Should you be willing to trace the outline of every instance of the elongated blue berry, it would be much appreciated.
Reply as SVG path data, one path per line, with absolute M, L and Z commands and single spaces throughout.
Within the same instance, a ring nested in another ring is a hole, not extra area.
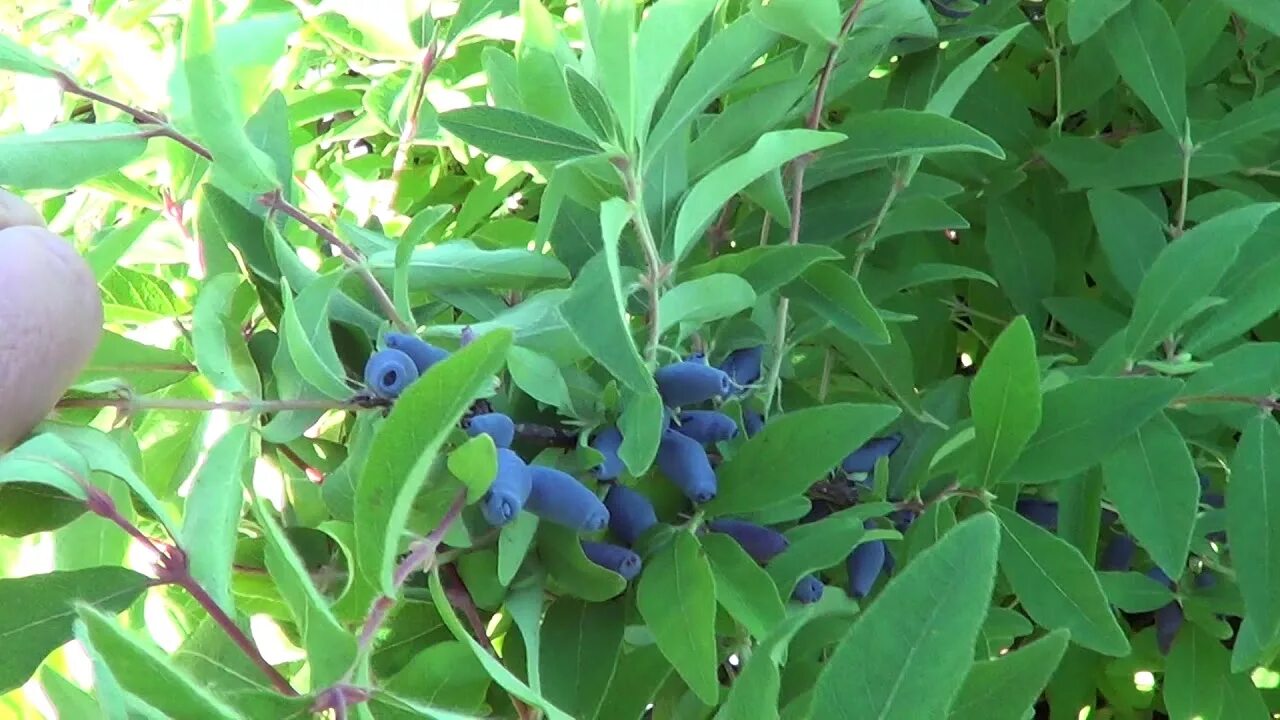
M 468 420 L 466 428 L 469 435 L 473 437 L 482 434 L 487 434 L 492 438 L 496 447 L 503 448 L 509 448 L 514 440 L 515 430 L 515 424 L 510 417 L 502 413 L 495 412 L 476 415 Z
M 672 429 L 664 430 L 657 455 L 657 464 L 664 475 L 683 492 L 685 496 L 693 502 L 699 504 L 706 503 L 715 498 L 717 491 L 717 479 L 706 452 L 698 442 Z
M 642 568 L 641 558 L 634 552 L 626 548 L 607 543 L 582 541 L 582 547 L 587 558 L 597 565 L 621 575 L 625 579 L 629 581 L 635 578 L 640 572 Z
M 419 377 L 419 372 L 410 357 L 401 351 L 393 349 L 384 349 L 372 354 L 366 364 L 364 375 L 365 382 L 371 391 L 383 398 L 396 398 Z
M 415 335 L 405 333 L 393 332 L 386 335 L 385 340 L 387 347 L 399 350 L 407 355 L 412 359 L 420 374 L 424 373 L 432 366 L 448 357 L 449 352 L 430 344 Z
M 875 464 L 879 458 L 892 455 L 896 451 L 903 441 L 903 435 L 895 433 L 889 436 L 873 438 L 845 458 L 841 464 L 841 469 L 847 473 L 868 473 L 874 470 Z
M 604 529 L 610 519 L 609 511 L 596 495 L 570 475 L 554 468 L 536 465 L 528 467 L 533 484 L 525 509 L 544 520 L 585 532 L 594 532 Z
M 679 425 L 674 428 L 679 432 L 705 445 L 732 439 L 737 435 L 738 429 L 736 422 L 726 414 L 717 411 L 705 410 L 692 410 L 683 412 L 678 416 Z
M 762 372 L 762 365 L 764 349 L 762 344 L 757 346 L 739 349 L 732 352 L 723 360 L 719 366 L 732 380 L 739 390 L 756 382 L 760 379 Z
M 646 496 L 623 485 L 615 484 L 609 487 L 604 500 L 605 506 L 609 512 L 609 528 L 613 535 L 627 545 L 632 546 L 648 529 L 657 524 L 656 510 Z
M 727 518 L 711 520 L 707 525 L 708 530 L 729 535 L 758 563 L 765 564 L 789 547 L 788 539 L 776 530 L 743 520 Z
M 765 419 L 761 413 L 751 410 L 745 410 L 743 416 L 745 433 L 748 438 L 753 437 L 761 431 L 765 425 Z
M 1126 571 L 1130 568 L 1136 549 L 1136 544 L 1133 538 L 1128 533 L 1115 535 L 1107 544 L 1099 561 L 1099 569 L 1106 571 Z
M 724 396 L 730 393 L 733 384 L 729 376 L 720 369 L 699 362 L 682 361 L 657 369 L 655 376 L 659 391 L 666 405 L 674 407 L 698 404 L 716 397 Z
M 492 526 L 499 527 L 510 522 L 525 506 L 530 496 L 532 487 L 532 479 L 527 465 L 516 453 L 506 448 L 497 448 L 497 473 L 494 481 L 483 498 L 481 504 L 482 515 Z
M 1026 497 L 1017 499 L 1016 506 L 1016 511 L 1025 518 L 1050 531 L 1056 531 L 1058 524 L 1058 504 L 1053 501 L 1030 497 Z
M 1224 496 L 1220 493 L 1207 493 L 1203 495 L 1201 499 L 1204 504 L 1215 509 L 1223 509 L 1225 506 L 1225 501 Z
M 823 595 L 825 588 L 821 580 L 814 575 L 810 574 L 800 579 L 792 593 L 792 598 L 797 601 L 803 604 L 810 604 L 818 602 Z
M 1156 630 L 1157 646 L 1162 654 L 1168 654 L 1179 630 L 1183 624 L 1184 616 L 1181 606 L 1176 602 L 1171 602 L 1155 611 L 1154 617 Z
M 593 469 L 597 478 L 602 481 L 609 481 L 617 479 L 626 468 L 618 453 L 624 438 L 615 426 L 608 426 L 599 431 L 591 441 L 590 445 L 604 456 L 603 461 Z
M 1145 573 L 1148 577 L 1164 585 L 1172 590 L 1175 586 L 1175 582 L 1159 567 L 1154 567 Z
M 1219 577 L 1215 571 L 1206 569 L 1196 574 L 1194 580 L 1195 587 L 1201 589 L 1208 589 L 1216 586 Z
M 849 578 L 849 592 L 852 597 L 859 599 L 866 597 L 871 590 L 884 567 L 886 554 L 884 540 L 874 540 L 858 544 L 848 557 L 846 562 Z

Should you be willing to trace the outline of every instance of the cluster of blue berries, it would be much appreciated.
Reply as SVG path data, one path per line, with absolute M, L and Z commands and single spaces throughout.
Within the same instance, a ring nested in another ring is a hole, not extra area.
M 365 364 L 364 381 L 369 390 L 379 397 L 394 400 L 431 367 L 450 356 L 448 351 L 430 344 L 416 336 L 404 333 L 392 332 L 385 336 L 386 347 L 373 353 Z

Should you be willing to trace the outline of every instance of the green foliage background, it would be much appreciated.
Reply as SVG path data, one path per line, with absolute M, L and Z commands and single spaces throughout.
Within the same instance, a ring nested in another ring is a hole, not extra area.
M 0 716 L 98 718 L 473 717 L 664 718 L 1265 718 L 1280 710 L 1275 654 L 1280 650 L 1280 323 L 1280 88 L 1280 5 L 1273 0 L 953 0 L 331 0 L 9 2 L 0 14 L 0 185 L 22 195 L 89 260 L 106 303 L 106 332 L 91 365 L 33 438 L 0 458 Z M 481 399 L 519 421 L 521 454 L 590 481 L 592 431 L 615 422 L 624 433 L 625 482 L 651 497 L 664 524 L 641 544 L 646 570 L 632 583 L 587 561 L 573 532 L 524 517 L 498 533 L 468 507 L 492 482 L 493 445 L 467 442 L 457 423 Z M 720 444 L 719 497 L 692 509 L 654 466 L 663 412 L 653 370 L 697 350 L 711 356 L 764 345 L 765 377 L 720 409 L 768 415 L 764 433 Z M 456 352 L 389 407 L 361 393 L 364 360 L 395 324 Z M 792 548 L 763 570 L 702 524 L 728 515 L 784 529 Z M 870 541 L 886 541 L 896 569 L 859 602 L 845 594 L 844 556 Z M 830 470 L 866 439 L 901 432 L 903 446 L 858 483 Z M 1100 554 L 1121 534 L 1139 545 L 1129 569 L 1101 569 Z M 828 587 L 818 604 L 790 600 L 795 580 L 816 571 Z M 1016 512 L 1021 497 L 1057 503 L 1049 528 Z M 1153 617 L 1173 609 L 1183 619 L 1166 653 L 1158 645 Z M 408 552 L 431 572 L 396 576 Z M 817 522 L 798 523 L 815 503 L 835 511 Z

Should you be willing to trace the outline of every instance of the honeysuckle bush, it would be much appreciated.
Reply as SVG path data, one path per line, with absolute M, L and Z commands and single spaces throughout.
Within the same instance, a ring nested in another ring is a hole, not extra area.
M 0 457 L 0 685 L 7 716 L 226 718 L 902 718 L 1266 718 L 1280 709 L 1274 665 L 1280 646 L 1280 323 L 1280 89 L 1280 12 L 1262 0 L 928 0 L 386 0 L 62 3 L 50 0 L 0 8 L 0 182 L 84 256 L 103 298 L 104 328 L 89 362 L 49 416 Z M 23 379 L 0 367 L 0 412 Z M 0 329 L 0 343 L 52 343 Z

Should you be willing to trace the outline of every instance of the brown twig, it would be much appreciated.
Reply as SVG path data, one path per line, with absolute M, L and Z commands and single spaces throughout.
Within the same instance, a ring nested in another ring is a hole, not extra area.
M 144 124 L 151 124 L 159 126 L 158 134 L 171 139 L 183 145 L 207 160 L 213 160 L 212 154 L 196 141 L 183 134 L 159 116 L 131 106 L 85 87 L 64 72 L 55 71 L 54 76 L 62 90 L 115 108 L 129 115 L 135 120 Z
M 401 186 L 401 177 L 408 164 L 408 160 L 413 141 L 416 137 L 420 124 L 422 106 L 426 97 L 426 85 L 438 62 L 439 56 L 443 54 L 443 49 L 438 45 L 433 37 L 424 51 L 420 66 L 420 74 L 408 116 L 400 135 L 397 148 L 394 156 L 390 179 L 392 188 L 387 207 L 394 207 L 399 197 Z
M 489 637 L 485 624 L 465 583 L 453 565 L 446 565 L 439 568 L 440 579 L 450 604 L 461 611 L 466 618 L 477 640 L 493 658 L 501 660 Z M 511 700 L 519 718 L 525 720 L 535 717 L 534 710 L 513 695 Z

